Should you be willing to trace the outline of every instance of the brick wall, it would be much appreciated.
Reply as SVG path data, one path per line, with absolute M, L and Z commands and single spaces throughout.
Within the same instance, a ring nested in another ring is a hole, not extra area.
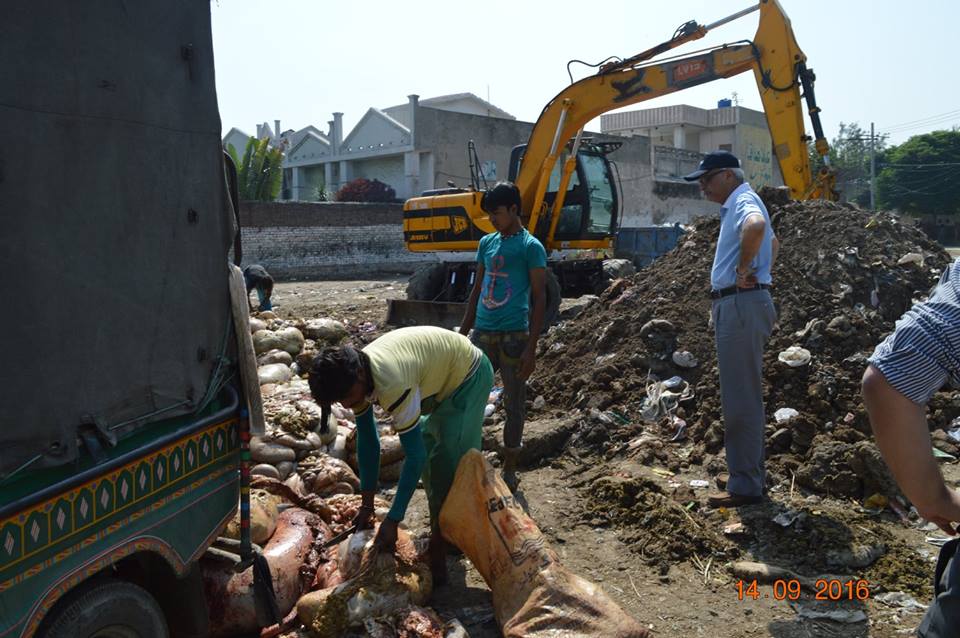
M 242 202 L 241 207 L 243 266 L 259 262 L 278 280 L 301 279 L 348 279 L 381 272 L 412 272 L 421 262 L 438 260 L 438 255 L 407 252 L 402 239 L 402 204 L 386 204 L 278 202 Z

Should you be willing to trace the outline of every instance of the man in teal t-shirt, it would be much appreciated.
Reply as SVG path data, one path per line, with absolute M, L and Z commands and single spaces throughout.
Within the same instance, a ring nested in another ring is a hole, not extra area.
M 483 194 L 481 204 L 496 231 L 481 238 L 478 248 L 476 278 L 459 332 L 466 335 L 473 329 L 472 342 L 483 350 L 502 377 L 506 418 L 502 456 L 504 480 L 512 492 L 516 491 L 519 480 L 516 474 L 517 459 L 521 448 L 525 415 L 526 381 L 535 369 L 537 340 L 543 327 L 546 301 L 545 284 L 546 253 L 542 244 L 524 228 L 520 217 L 521 203 L 519 189 L 512 182 L 500 182 Z

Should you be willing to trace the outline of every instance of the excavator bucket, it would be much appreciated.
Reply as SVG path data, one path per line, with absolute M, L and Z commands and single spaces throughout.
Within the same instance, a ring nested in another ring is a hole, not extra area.
M 395 326 L 405 326 L 428 325 L 453 329 L 459 326 L 463 318 L 467 304 L 461 302 L 422 301 L 402 299 L 390 299 L 388 305 L 386 323 Z

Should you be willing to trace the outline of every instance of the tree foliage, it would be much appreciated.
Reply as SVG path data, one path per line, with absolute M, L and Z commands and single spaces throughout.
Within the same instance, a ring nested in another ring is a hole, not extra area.
M 270 147 L 269 140 L 265 138 L 260 140 L 250 137 L 241 159 L 232 143 L 227 150 L 237 167 L 238 171 L 238 183 L 240 199 L 247 201 L 272 201 L 278 197 L 282 182 L 282 168 L 283 154 L 280 149 Z
M 340 188 L 335 195 L 335 200 L 343 202 L 393 202 L 396 198 L 395 190 L 388 185 L 375 179 L 371 180 L 364 178 L 357 178 L 347 183 Z
M 892 147 L 878 158 L 878 175 L 877 188 L 879 201 L 883 207 L 915 214 L 960 214 L 960 182 L 953 177 L 960 165 L 960 130 L 946 131 L 936 131 L 926 134 L 914 136 L 902 144 Z
M 835 170 L 837 186 L 844 200 L 853 201 L 863 206 L 869 205 L 870 155 L 870 133 L 861 128 L 857 122 L 848 124 L 840 122 L 838 135 L 831 142 L 828 155 L 831 167 Z M 823 162 L 815 149 L 810 146 L 811 164 L 816 172 Z M 875 136 L 876 151 L 878 155 L 886 147 L 885 137 Z

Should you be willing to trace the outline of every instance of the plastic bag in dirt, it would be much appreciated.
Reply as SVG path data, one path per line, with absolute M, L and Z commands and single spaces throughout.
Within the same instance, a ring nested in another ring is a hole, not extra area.
M 797 416 L 799 416 L 799 412 L 793 408 L 785 407 L 786 408 L 781 408 L 775 411 L 774 416 L 776 422 L 779 423 L 787 421 Z
M 778 360 L 786 364 L 791 367 L 797 367 L 805 365 L 809 363 L 811 359 L 811 354 L 809 350 L 798 346 L 792 346 L 779 353 Z
M 460 461 L 454 481 L 440 514 L 440 527 L 445 538 L 459 547 L 471 561 L 492 591 L 494 614 L 505 638 L 553 638 L 560 635 L 566 638 L 590 637 L 631 638 L 647 636 L 646 630 L 625 612 L 596 585 L 572 573 L 560 564 L 556 553 L 550 549 L 535 522 L 523 511 L 497 473 L 477 450 L 471 450 Z

